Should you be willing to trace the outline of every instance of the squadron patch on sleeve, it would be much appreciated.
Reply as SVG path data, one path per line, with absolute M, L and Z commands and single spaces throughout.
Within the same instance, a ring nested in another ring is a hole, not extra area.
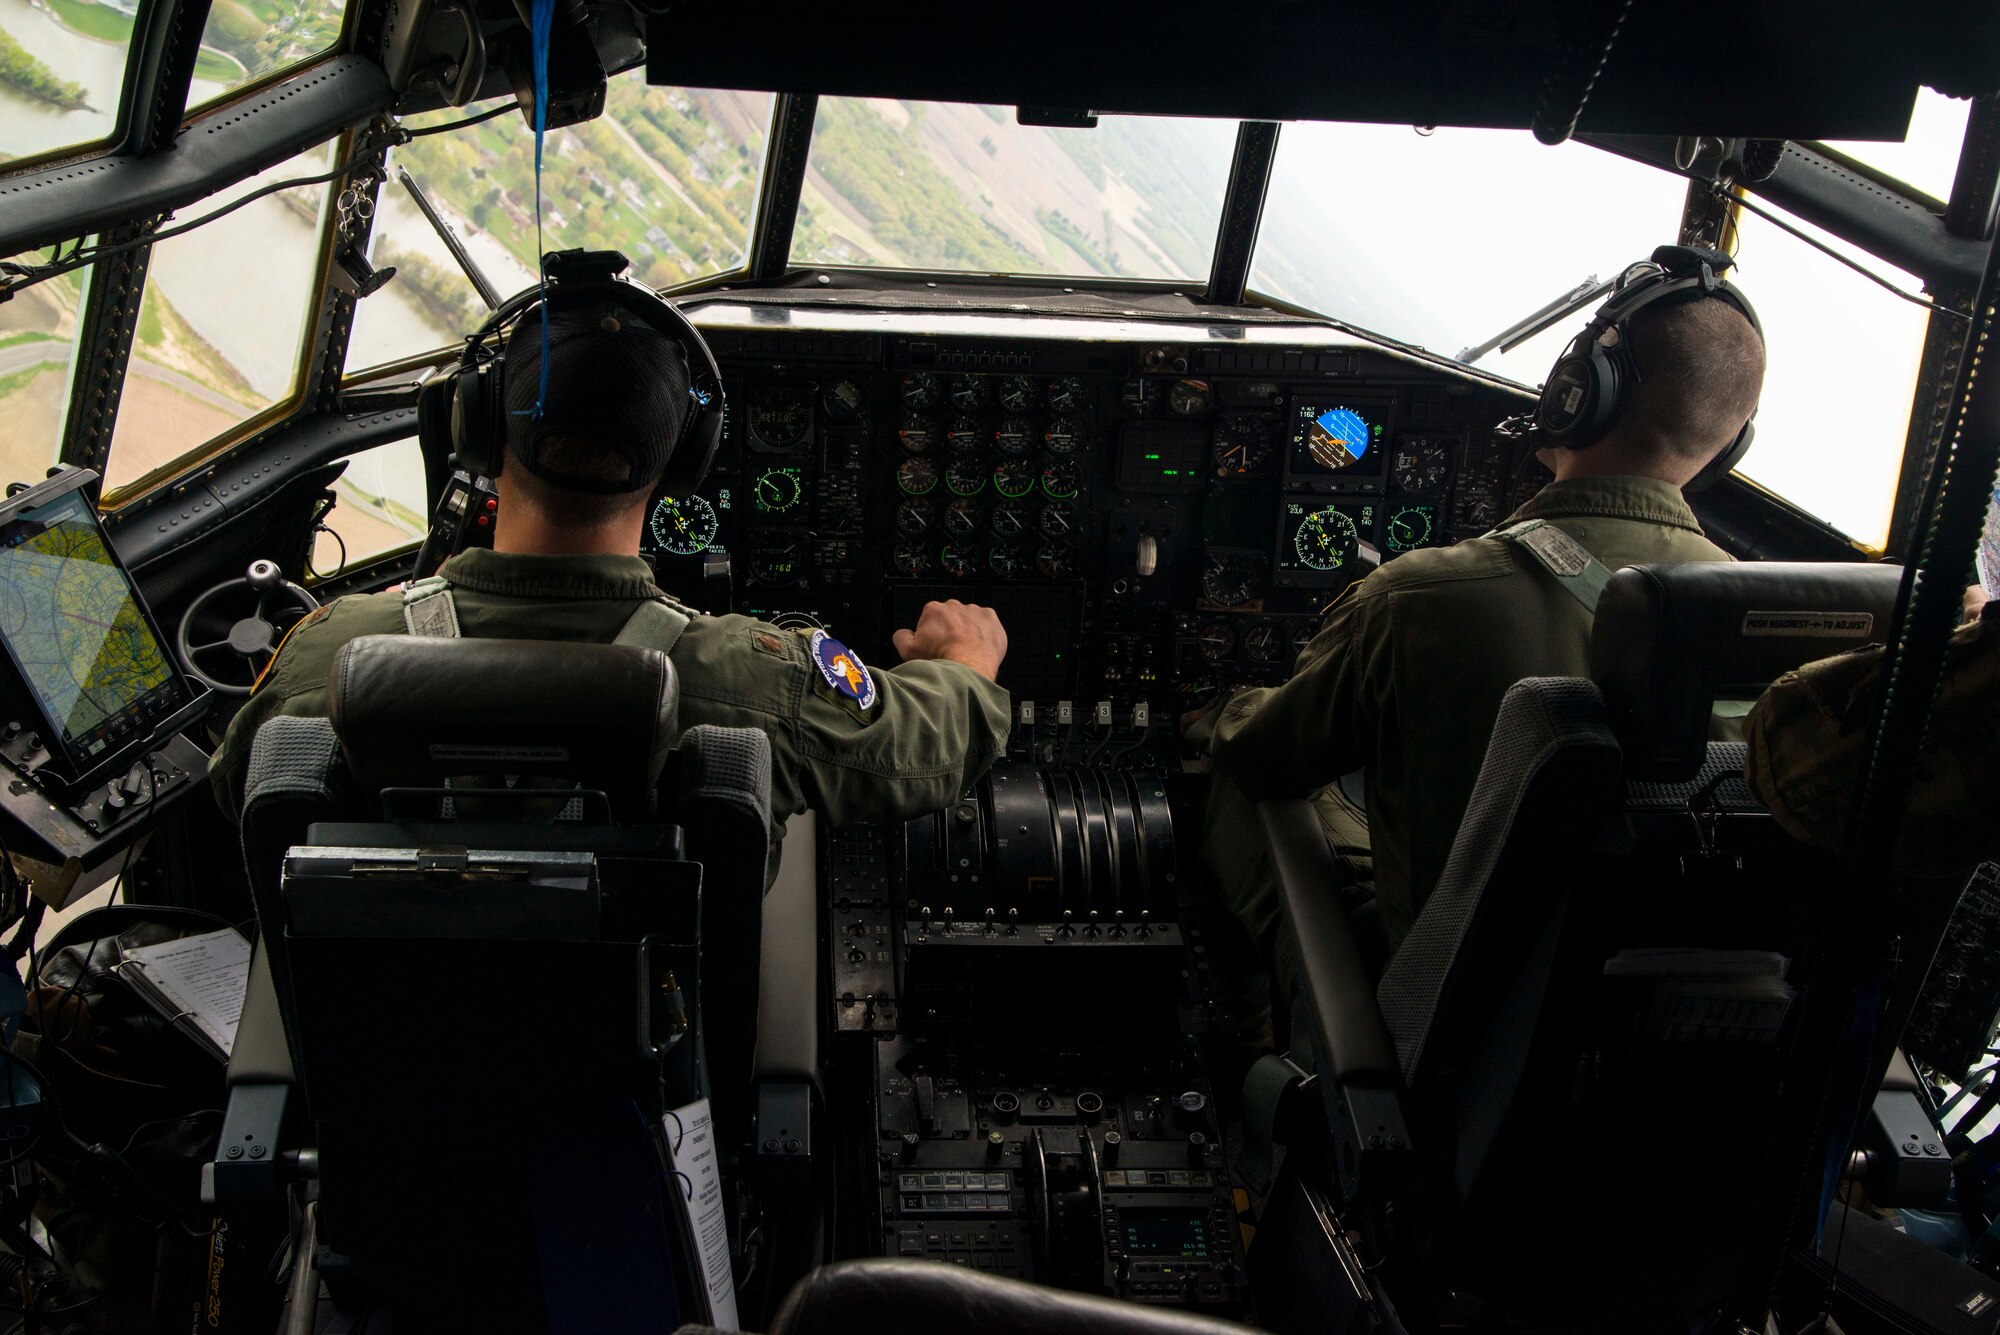
M 810 656 L 824 679 L 838 694 L 854 701 L 863 712 L 871 709 L 878 699 L 877 689 L 869 673 L 857 655 L 822 630 L 814 630 L 810 639 Z

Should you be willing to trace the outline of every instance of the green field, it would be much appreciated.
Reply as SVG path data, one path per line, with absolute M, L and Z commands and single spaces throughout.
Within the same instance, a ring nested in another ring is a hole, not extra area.
M 134 19 L 108 6 L 85 0 L 47 0 L 50 9 L 65 25 L 86 36 L 123 45 L 129 45 Z

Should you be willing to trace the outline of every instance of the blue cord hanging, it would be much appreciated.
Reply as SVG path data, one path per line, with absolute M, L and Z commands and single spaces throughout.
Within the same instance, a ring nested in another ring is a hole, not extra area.
M 537 398 L 530 415 L 533 420 L 542 419 L 547 394 L 549 374 L 549 324 L 547 304 L 548 282 L 542 228 L 542 184 L 548 96 L 548 64 L 555 0 L 531 0 L 531 58 L 534 93 L 534 131 L 535 217 L 537 236 L 538 273 L 541 299 L 540 362 Z

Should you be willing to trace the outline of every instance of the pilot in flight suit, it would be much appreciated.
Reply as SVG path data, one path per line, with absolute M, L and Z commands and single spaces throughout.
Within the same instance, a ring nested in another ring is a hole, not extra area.
M 1896 872 L 1944 876 L 2000 857 L 2000 822 L 1994 815 L 1995 778 L 2000 778 L 2000 601 L 1988 601 L 1983 588 L 1974 585 L 1965 598 L 1966 621 L 1953 635 L 1909 790 L 1907 810 L 1891 863 Z M 1746 723 L 1746 778 L 1779 825 L 1801 842 L 1840 852 L 1865 773 L 1871 729 L 1879 704 L 1884 647 L 1877 645 L 1808 664 L 1774 682 L 1754 706 Z
M 601 305 L 579 308 L 551 296 L 546 397 L 536 417 L 540 327 L 534 311 L 522 318 L 505 350 L 508 459 L 497 480 L 500 498 L 494 550 L 468 550 L 448 560 L 440 571 L 460 635 L 609 643 L 644 602 L 665 598 L 637 549 L 650 495 L 680 432 L 689 380 L 684 350 L 665 335 Z M 774 835 L 790 815 L 811 808 L 832 824 L 900 819 L 948 805 L 991 767 L 1010 727 L 1008 694 L 994 681 L 1007 641 L 992 610 L 953 602 L 927 605 L 917 626 L 894 637 L 904 663 L 884 672 L 823 633 L 793 633 L 742 615 L 704 616 L 666 601 L 688 621 L 669 651 L 679 679 L 678 725 L 753 726 L 770 737 Z M 355 636 L 406 631 L 404 592 L 342 598 L 300 622 L 234 721 L 210 765 L 218 801 L 235 818 L 254 732 L 270 716 L 325 716 L 328 672 L 340 647 Z M 585 490 L 563 486 L 582 476 Z
M 1587 676 L 1591 613 L 1523 542 L 1489 534 L 1445 548 L 1409 552 L 1369 575 L 1338 599 L 1284 686 L 1241 691 L 1189 727 L 1188 739 L 1214 757 L 1202 861 L 1267 957 L 1276 944 L 1279 908 L 1254 802 L 1266 798 L 1312 796 L 1331 841 L 1357 883 L 1341 889 L 1365 908 L 1365 856 L 1372 848 L 1377 935 L 1364 943 L 1378 967 L 1407 934 L 1443 869 L 1480 768 L 1503 694 L 1525 676 Z M 1763 374 L 1763 340 L 1735 308 L 1722 300 L 1694 300 L 1637 311 L 1628 333 L 1639 378 L 1607 432 L 1589 450 L 1543 450 L 1556 479 L 1510 517 L 1497 534 L 1538 519 L 1611 570 L 1634 563 L 1730 560 L 1705 537 L 1680 489 L 1734 440 L 1754 410 Z M 1338 777 L 1366 767 L 1366 817 L 1333 784 Z M 1374 930 L 1366 911 L 1356 921 L 1364 933 Z

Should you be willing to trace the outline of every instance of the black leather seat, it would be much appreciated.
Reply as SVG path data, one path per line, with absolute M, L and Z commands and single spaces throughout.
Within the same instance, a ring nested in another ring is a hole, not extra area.
M 761 906 L 768 843 L 769 739 L 754 730 L 697 728 L 677 737 L 673 664 L 657 651 L 622 646 L 379 636 L 345 646 L 330 676 L 331 719 L 273 718 L 254 742 L 241 827 L 261 934 L 230 1076 L 233 1100 L 208 1191 L 224 1210 L 282 1203 L 287 1165 L 320 1170 L 312 1228 L 329 1288 L 345 1302 L 386 1303 L 416 1329 L 537 1329 L 543 1313 L 562 1313 L 564 1328 L 651 1329 L 697 1286 L 689 1241 L 655 1144 L 664 1110 L 701 1094 L 712 1098 L 723 1143 L 747 1139 L 757 1017 Z
M 1309 1110 L 1327 1129 L 1321 1183 L 1296 1164 L 1279 1192 L 1337 1198 L 1404 1309 L 1451 1289 L 1479 1295 L 1551 1329 L 1672 1329 L 1730 1283 L 1732 1230 L 1715 1219 L 1735 1191 L 1730 1164 L 1753 1161 L 1781 1068 L 1780 1027 L 1792 993 L 1809 982 L 1817 892 L 1831 874 L 1830 860 L 1795 846 L 1756 805 L 1741 777 L 1742 745 L 1709 740 L 1715 702 L 1756 696 L 1779 672 L 1887 633 L 1900 571 L 1865 565 L 1717 564 L 1628 568 L 1615 574 L 1598 607 L 1592 645 L 1593 679 L 1528 679 L 1508 691 L 1444 874 L 1378 985 L 1371 984 L 1339 896 L 1322 890 L 1328 853 L 1305 803 L 1266 803 L 1263 812 L 1299 973 L 1293 998 L 1295 1054 L 1317 1073 Z M 1298 1242 L 1266 1229 L 1259 1240 L 1299 1268 Z
M 1249 1335 L 1250 1327 L 1199 1315 L 1062 1291 L 934 1262 L 878 1259 L 837 1263 L 817 1269 L 795 1287 L 770 1326 L 768 1335 L 848 1335 L 858 1331 L 881 1335 L 930 1335 L 947 1331 L 962 1335 Z M 683 1327 L 679 1335 L 697 1335 L 707 1327 Z

